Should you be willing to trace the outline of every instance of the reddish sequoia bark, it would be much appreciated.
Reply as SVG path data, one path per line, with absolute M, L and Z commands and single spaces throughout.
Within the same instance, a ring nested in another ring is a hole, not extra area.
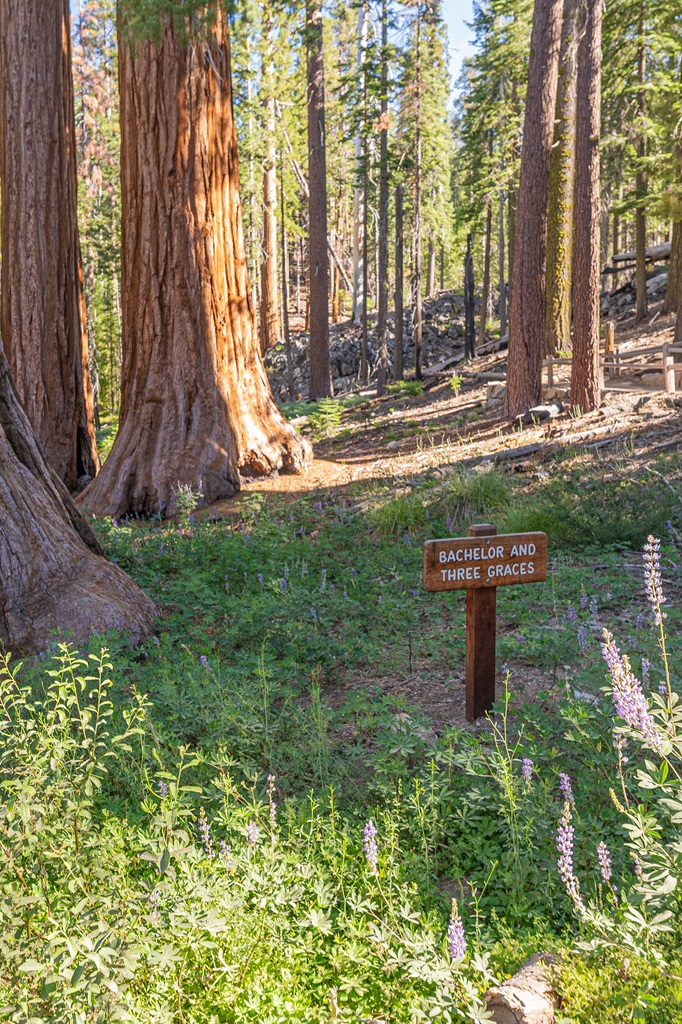
M 542 344 L 545 315 L 545 294 L 549 177 L 553 137 L 563 5 L 563 0 L 535 0 L 523 137 L 512 282 L 507 383 L 505 405 L 506 415 L 515 416 L 538 404 L 541 399 Z
M 126 574 L 103 558 L 97 541 L 85 519 L 79 513 L 61 481 L 45 461 L 11 379 L 8 364 L 0 348 L 0 642 L 13 651 L 39 650 L 54 638 L 53 631 L 83 644 L 91 635 L 114 629 L 137 642 L 150 630 L 156 610 L 152 602 Z
M 69 10 L 68 0 L 46 3 L 41 0 L 0 0 L 0 177 L 2 184 L 2 213 L 1 330 L 5 350 L 19 394 L 50 465 L 70 489 L 81 476 L 94 476 L 99 469 L 93 422 L 93 400 L 89 377 L 83 280 L 76 211 L 76 162 Z
M 310 445 L 287 424 L 272 398 L 258 345 L 249 290 L 239 194 L 237 148 L 231 96 L 229 41 L 226 18 L 220 13 L 207 36 L 188 41 L 167 23 L 159 42 L 137 42 L 133 53 L 123 37 L 118 55 L 121 98 L 123 321 L 122 395 L 119 432 L 102 472 L 83 494 L 84 506 L 99 514 L 173 514 L 178 483 L 202 491 L 204 504 L 236 493 L 241 477 L 302 470 L 311 456 Z
M 277 190 L 275 129 L 276 125 L 272 54 L 272 19 L 266 3 L 263 9 L 263 40 L 267 54 L 263 69 L 263 80 L 266 84 L 264 105 L 266 110 L 266 155 L 263 168 L 263 227 L 261 272 L 260 337 L 261 349 L 263 353 L 277 344 L 280 339 L 278 303 L 277 260 Z
M 573 286 L 574 310 L 574 335 L 571 386 L 571 405 L 585 412 L 594 410 L 600 403 L 599 361 L 600 293 L 600 148 L 601 110 L 602 0 L 587 0 L 587 25 L 579 47 L 578 60 L 576 172 L 574 206 L 574 263 Z
M 309 206 L 310 388 L 310 399 L 325 397 L 333 395 L 329 350 L 329 324 L 326 155 L 324 72 L 322 17 L 322 0 L 307 0 L 306 19 L 308 58 L 308 96 Z

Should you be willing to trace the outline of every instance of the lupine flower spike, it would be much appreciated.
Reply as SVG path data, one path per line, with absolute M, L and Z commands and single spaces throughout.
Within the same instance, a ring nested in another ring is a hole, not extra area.
M 371 818 L 365 826 L 363 833 L 363 842 L 366 858 L 372 874 L 378 875 L 378 849 L 376 840 L 377 830 Z
M 611 857 L 606 845 L 603 841 L 598 844 L 597 851 L 601 874 L 603 879 L 606 883 L 609 883 L 612 875 L 612 864 Z
M 660 751 L 663 742 L 648 708 L 641 684 L 633 674 L 627 655 L 622 655 L 616 646 L 612 635 L 608 630 L 604 630 L 603 635 L 602 652 L 611 676 L 614 703 L 617 714 L 632 728 L 636 730 L 653 749 Z
M 576 907 L 581 913 L 585 913 L 585 907 L 580 893 L 579 882 L 573 871 L 573 854 L 574 830 L 571 824 L 571 815 L 570 804 L 566 800 L 556 835 L 556 843 L 558 855 L 557 868 L 568 894 L 573 901 Z
M 560 792 L 566 802 L 574 806 L 574 798 L 572 789 L 571 780 L 568 774 L 563 772 L 559 774 L 559 786 Z
M 660 626 L 666 616 L 661 607 L 665 602 L 662 586 L 662 579 L 660 563 L 660 540 L 650 535 L 644 547 L 644 575 L 646 595 L 652 607 L 655 624 Z
M 210 826 L 203 807 L 200 810 L 198 825 L 204 849 L 207 857 L 212 858 L 214 853 L 212 840 L 210 832 Z
M 458 910 L 457 900 L 453 899 L 451 915 L 448 928 L 448 934 L 450 957 L 453 962 L 459 961 L 463 959 L 466 952 L 467 946 L 463 923 Z
M 250 845 L 254 846 L 257 844 L 260 834 L 259 828 L 255 821 L 250 821 L 247 827 L 247 840 Z
M 529 758 L 524 758 L 522 762 L 522 767 L 521 771 L 524 781 L 528 784 L 532 783 L 533 767 L 533 760 Z
M 269 811 L 271 831 L 274 835 L 277 827 L 277 805 L 274 799 L 274 795 L 276 792 L 276 788 L 274 784 L 276 780 L 275 775 L 268 775 L 268 794 L 270 809 Z

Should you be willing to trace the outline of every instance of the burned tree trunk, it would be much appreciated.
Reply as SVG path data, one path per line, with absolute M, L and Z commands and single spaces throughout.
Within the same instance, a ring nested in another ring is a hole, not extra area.
M 2 183 L 1 276 L 2 303 L 1 320 L 2 338 L 16 387 L 48 462 L 68 488 L 74 488 L 79 477 L 94 476 L 99 469 L 93 422 L 93 399 L 88 370 L 88 350 L 81 256 L 78 236 L 75 135 L 71 59 L 69 6 L 67 0 L 44 3 L 40 0 L 0 1 L 0 178 Z
M 599 357 L 600 335 L 600 176 L 602 13 L 602 0 L 587 0 L 587 20 L 585 32 L 580 42 L 578 60 L 577 140 L 576 159 L 573 292 L 574 300 L 574 339 L 571 384 L 571 404 L 584 412 L 595 410 L 600 403 Z
M 153 604 L 125 573 L 102 557 L 101 549 L 86 520 L 81 516 L 55 471 L 48 467 L 12 381 L 6 359 L 0 350 L 0 641 L 12 651 L 41 650 L 57 634 L 82 644 L 93 634 L 115 629 L 137 643 L 151 628 L 156 609 Z
M 535 0 L 520 174 L 510 317 L 509 349 L 505 413 L 511 417 L 524 412 L 541 401 L 542 344 L 545 316 L 545 295 L 549 178 L 554 126 L 563 0 Z
M 309 445 L 285 422 L 271 395 L 257 341 L 247 273 L 240 204 L 236 137 L 232 111 L 229 45 L 226 18 L 220 14 L 207 36 L 189 40 L 168 22 L 159 41 L 136 42 L 133 50 L 124 37 L 119 51 L 122 142 L 122 188 L 123 342 L 122 393 L 119 433 L 102 472 L 82 497 L 89 511 L 116 516 L 131 512 L 141 515 L 173 514 L 178 484 L 202 493 L 205 504 L 236 493 L 241 477 L 302 470 L 311 454 Z

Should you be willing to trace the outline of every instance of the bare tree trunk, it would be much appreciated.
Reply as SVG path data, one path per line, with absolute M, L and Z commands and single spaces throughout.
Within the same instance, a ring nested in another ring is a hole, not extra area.
M 553 137 L 563 5 L 563 0 L 535 0 L 524 126 L 518 202 L 518 218 L 511 306 L 509 348 L 505 412 L 513 417 L 539 403 L 541 396 L 542 343 L 545 318 L 545 295 L 549 177 Z
M 332 396 L 333 392 L 329 348 L 329 308 L 328 279 L 326 149 L 323 36 L 322 25 L 322 0 L 307 0 L 306 9 L 307 20 L 308 86 L 309 214 L 310 312 L 310 399 Z
M 511 297 L 513 289 L 513 277 L 515 261 L 515 249 L 518 201 L 518 191 L 515 187 L 510 187 L 507 198 L 508 212 L 508 254 L 509 260 L 508 283 L 507 297 L 508 301 L 508 309 L 511 305 Z
M 368 323 L 369 264 L 368 259 L 368 177 L 366 164 L 367 158 L 366 146 L 365 145 L 363 167 L 363 217 L 362 226 L 363 230 L 362 249 L 363 254 L 362 261 L 362 270 L 363 282 L 361 298 L 361 320 L 362 326 L 361 349 L 360 380 L 363 385 L 367 385 L 369 374 L 369 359 L 368 352 L 369 346 Z
M 49 463 L 70 490 L 81 477 L 93 477 L 99 469 L 93 421 L 93 398 L 88 368 L 88 347 L 82 264 L 77 223 L 76 157 L 69 7 L 67 0 L 45 3 L 40 0 L 0 0 L 0 177 L 2 183 L 1 272 L 1 336 L 17 390 Z
M 281 470 L 300 471 L 310 457 L 310 447 L 284 420 L 272 398 L 258 345 L 250 296 L 242 227 L 236 138 L 232 110 L 229 45 L 226 16 L 219 14 L 207 38 L 189 40 L 166 22 L 159 42 L 136 42 L 133 52 L 124 36 L 119 51 L 121 94 L 123 325 L 122 395 L 119 433 L 101 474 L 83 494 L 88 509 L 102 515 L 174 513 L 178 484 L 202 491 L 205 504 L 236 493 L 242 476 L 262 475 Z
M 427 266 L 426 294 L 430 298 L 435 295 L 436 287 L 436 250 L 432 230 L 429 235 Z
M 279 340 L 279 326 L 277 264 L 277 216 L 276 140 L 275 136 L 276 126 L 274 84 L 272 19 L 266 3 L 263 7 L 263 44 L 265 48 L 265 57 L 262 77 L 266 115 L 266 155 L 263 167 L 263 225 L 260 312 L 260 344 L 263 353 L 277 344 Z
M 403 191 L 402 184 L 396 188 L 395 199 L 395 327 L 394 350 L 394 379 L 398 381 L 403 379 L 403 293 L 404 285 L 403 266 L 404 260 Z
M 638 81 L 640 88 L 638 94 L 639 133 L 637 139 L 637 157 L 636 190 L 638 203 L 636 209 L 636 237 L 635 241 L 636 261 L 636 323 L 641 321 L 648 316 L 648 300 L 646 288 L 647 276 L 646 261 L 647 225 L 645 208 L 647 188 L 647 178 L 644 166 L 646 151 L 645 124 L 646 110 L 646 50 L 645 27 L 645 7 L 642 1 L 638 31 Z
M 574 339 L 571 384 L 571 404 L 585 412 L 594 410 L 600 403 L 599 358 L 600 344 L 600 174 L 601 88 L 602 28 L 602 0 L 587 0 L 587 17 L 586 30 L 580 43 L 578 66 L 577 134 L 575 197 L 574 260 Z
M 475 345 L 475 291 L 473 257 L 472 252 L 473 236 L 470 232 L 467 237 L 467 245 L 465 258 L 464 275 L 465 332 L 464 337 L 464 353 L 466 358 L 474 358 L 476 354 Z
M 682 221 L 677 220 L 673 223 L 671 245 L 671 253 L 667 286 L 663 311 L 666 313 L 678 311 L 682 306 Z
M 289 318 L 289 267 L 288 244 L 286 231 L 285 214 L 284 183 L 282 174 L 280 179 L 281 221 L 282 275 L 282 314 L 285 352 L 287 371 L 287 384 L 289 401 L 296 401 L 293 360 L 291 346 Z M 282 156 L 280 152 L 280 164 L 282 167 Z
M 489 200 L 487 208 L 485 244 L 484 265 L 484 272 L 483 289 L 481 303 L 479 331 L 478 340 L 479 347 L 483 345 L 485 342 L 490 301 L 491 285 L 491 261 L 492 239 L 492 200 Z
M 55 471 L 48 467 L 11 379 L 8 364 L 0 348 L 0 563 L 0 640 L 4 647 L 16 652 L 41 650 L 55 638 L 53 633 L 84 645 L 92 634 L 116 630 L 136 643 L 150 631 L 157 609 L 125 573 L 105 559 L 90 526 L 77 509 Z
M 361 131 L 359 127 L 355 134 L 354 147 L 355 151 L 354 158 L 355 179 L 354 188 L 353 245 L 353 323 L 359 325 L 362 321 L 362 293 L 364 278 L 364 273 L 362 264 L 364 248 L 363 244 L 364 232 L 361 220 L 364 214 L 362 179 L 363 175 L 363 144 Z M 364 0 L 358 10 L 357 59 L 357 72 L 361 73 L 366 45 L 369 18 L 368 13 L 368 0 Z
M 382 34 L 381 69 L 380 166 L 379 201 L 379 230 L 378 287 L 378 317 L 377 328 L 379 352 L 377 395 L 383 395 L 386 389 L 388 366 L 388 327 L 387 323 L 388 309 L 388 226 L 389 208 L 388 157 L 388 19 L 387 0 L 382 0 L 381 16 Z
M 423 331 L 422 314 L 422 197 L 422 135 L 421 112 L 422 69 L 421 64 L 421 25 L 422 19 L 421 0 L 417 1 L 417 51 L 416 55 L 417 67 L 416 149 L 415 156 L 415 199 L 414 222 L 414 299 L 413 330 L 415 346 L 415 376 L 417 380 L 422 380 L 422 335 Z
M 500 337 L 503 337 L 507 331 L 507 293 L 505 273 L 505 197 L 503 192 L 500 192 L 499 201 L 499 305 L 500 331 Z
M 584 30 L 585 0 L 565 0 L 564 8 L 557 95 L 557 108 L 551 164 L 548 222 L 546 300 L 546 314 L 543 347 L 543 354 L 554 354 L 558 350 L 569 350 L 571 346 L 571 292 L 573 241 L 573 215 L 576 138 L 576 116 L 578 47 L 581 34 Z

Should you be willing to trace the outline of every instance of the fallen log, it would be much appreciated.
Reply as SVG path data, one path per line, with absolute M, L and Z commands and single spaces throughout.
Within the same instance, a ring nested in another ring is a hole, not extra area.
M 558 961 L 552 954 L 538 953 L 525 962 L 515 975 L 497 987 L 492 988 L 486 993 L 485 1002 L 495 1024 L 555 1024 L 555 1010 L 560 1004 L 551 979 L 551 969 Z

